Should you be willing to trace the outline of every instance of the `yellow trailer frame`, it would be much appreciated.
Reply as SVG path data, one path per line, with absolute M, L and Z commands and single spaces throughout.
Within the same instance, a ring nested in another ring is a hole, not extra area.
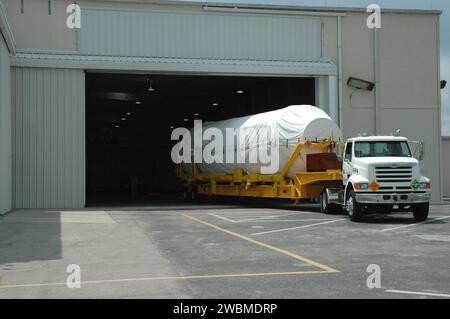
M 219 173 L 202 173 L 194 162 L 191 163 L 189 172 L 185 174 L 182 163 L 177 166 L 177 177 L 186 183 L 186 188 L 191 189 L 196 188 L 198 194 L 208 195 L 231 196 L 237 196 L 292 199 L 296 202 L 301 199 L 306 199 L 319 198 L 324 187 L 342 187 L 342 171 L 339 169 L 316 172 L 300 172 L 293 174 L 292 178 L 286 176 L 296 159 L 304 148 L 319 150 L 323 152 L 334 152 L 336 147 L 337 142 L 326 140 L 319 142 L 301 142 L 297 144 L 288 161 L 279 174 L 271 174 L 245 173 L 243 169 L 237 168 L 233 174 Z

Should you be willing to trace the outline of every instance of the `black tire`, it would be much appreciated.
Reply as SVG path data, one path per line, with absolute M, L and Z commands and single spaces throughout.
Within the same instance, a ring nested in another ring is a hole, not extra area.
M 428 219 L 429 209 L 429 203 L 422 203 L 418 204 L 415 204 L 413 207 L 413 214 L 416 221 L 420 222 L 425 221 Z
M 353 190 L 351 190 L 348 192 L 346 204 L 347 211 L 351 221 L 356 222 L 357 222 L 361 221 L 363 214 L 363 207 L 361 204 L 357 203 L 355 194 Z
M 328 201 L 328 196 L 326 191 L 324 189 L 320 195 L 319 204 L 320 202 L 320 209 L 321 213 L 328 214 L 334 214 L 338 213 L 341 209 L 342 208 L 338 205 L 334 204 L 330 204 Z

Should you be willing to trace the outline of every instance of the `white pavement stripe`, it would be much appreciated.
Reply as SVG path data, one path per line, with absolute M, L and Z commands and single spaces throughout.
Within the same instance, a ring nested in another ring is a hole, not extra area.
M 389 231 L 393 230 L 402 229 L 400 228 L 405 228 L 422 224 L 431 223 L 431 222 L 445 219 L 450 218 L 450 216 L 446 216 L 442 217 L 429 219 L 425 221 L 411 224 L 399 226 L 397 227 L 389 228 L 381 230 L 381 232 Z
M 220 219 L 227 221 L 227 222 L 236 223 L 236 221 L 234 220 L 229 219 L 225 217 L 220 216 L 212 213 L 208 213 L 208 215 L 213 216 Z
M 211 213 L 208 213 L 208 215 L 213 216 L 220 219 L 224 220 L 228 222 L 234 223 L 247 222 L 256 221 L 260 221 L 268 219 L 272 219 L 276 218 L 289 216 L 293 215 L 302 214 L 302 212 L 298 212 L 294 213 L 284 214 L 265 216 L 253 217 L 251 218 L 236 220 L 231 219 L 226 217 Z
M 261 235 L 266 234 L 280 232 L 293 230 L 311 227 L 326 224 L 336 222 L 344 220 L 348 220 L 345 218 L 341 218 L 343 219 L 332 220 L 324 222 L 311 224 L 307 225 L 282 229 L 275 230 L 263 232 L 256 233 L 250 234 L 253 236 Z
M 386 292 L 395 293 L 405 294 L 420 295 L 430 296 L 441 297 L 450 298 L 450 294 L 440 294 L 436 293 L 420 292 L 409 291 L 395 290 L 386 290 Z
M 257 220 L 258 223 L 271 223 L 292 222 L 299 222 L 318 221 L 328 221 L 332 220 L 328 218 L 326 219 L 321 218 L 315 219 L 316 218 L 313 218 L 309 219 L 280 219 L 276 220 L 272 219 L 262 220 Z M 245 222 L 244 220 L 243 222 Z
M 238 220 L 235 222 L 241 222 L 258 221 L 268 219 L 272 219 L 276 218 L 289 216 L 299 214 L 297 213 L 288 213 L 290 214 L 285 214 L 277 215 L 267 216 L 252 218 L 248 219 Z

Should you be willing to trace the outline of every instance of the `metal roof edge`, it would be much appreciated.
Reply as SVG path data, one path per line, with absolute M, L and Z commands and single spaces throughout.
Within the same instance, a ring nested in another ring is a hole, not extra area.
M 324 59 L 313 61 L 271 61 L 249 60 L 228 60 L 206 59 L 177 58 L 140 57 L 118 56 L 106 56 L 88 55 L 45 53 L 18 52 L 11 60 L 11 67 L 35 67 L 58 68 L 98 69 L 113 70 L 140 70 L 173 71 L 180 69 L 190 72 L 197 71 L 210 73 L 210 71 L 228 73 L 230 69 L 237 73 L 242 69 L 244 73 L 265 74 L 270 74 L 273 70 L 274 73 L 311 76 L 328 75 L 336 75 L 336 66 L 332 61 Z
M 5 41 L 6 44 L 11 55 L 15 55 L 16 51 L 16 44 L 9 24 L 6 15 L 2 2 L 0 0 L 0 32 Z
M 169 0 L 163 0 L 159 1 L 137 1 L 135 2 L 143 3 L 166 4 L 196 6 L 221 7 L 228 8 L 262 9 L 293 10 L 299 10 L 313 12 L 333 12 L 337 13 L 356 12 L 362 12 L 367 13 L 367 9 L 364 7 L 339 7 L 317 6 L 291 5 L 267 4 L 245 3 L 228 3 L 204 1 L 191 1 Z M 382 12 L 386 13 L 413 14 L 424 14 L 441 15 L 444 11 L 436 9 L 412 9 L 390 8 L 382 8 Z

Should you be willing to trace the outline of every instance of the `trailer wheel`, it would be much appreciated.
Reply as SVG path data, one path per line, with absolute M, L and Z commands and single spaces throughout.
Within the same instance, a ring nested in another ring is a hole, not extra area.
M 356 197 L 354 191 L 350 190 L 347 197 L 346 206 L 347 211 L 351 221 L 356 222 L 360 221 L 362 218 L 363 212 L 363 208 L 361 204 L 356 201 Z
M 429 211 L 429 203 L 419 203 L 421 204 L 417 204 L 412 207 L 415 220 L 419 222 L 426 221 L 428 217 Z
M 320 201 L 319 199 L 320 205 L 320 209 L 321 213 L 328 214 L 333 214 L 338 213 L 341 209 L 341 207 L 340 206 L 335 204 L 329 203 L 328 196 L 326 190 L 324 189 L 320 195 Z

